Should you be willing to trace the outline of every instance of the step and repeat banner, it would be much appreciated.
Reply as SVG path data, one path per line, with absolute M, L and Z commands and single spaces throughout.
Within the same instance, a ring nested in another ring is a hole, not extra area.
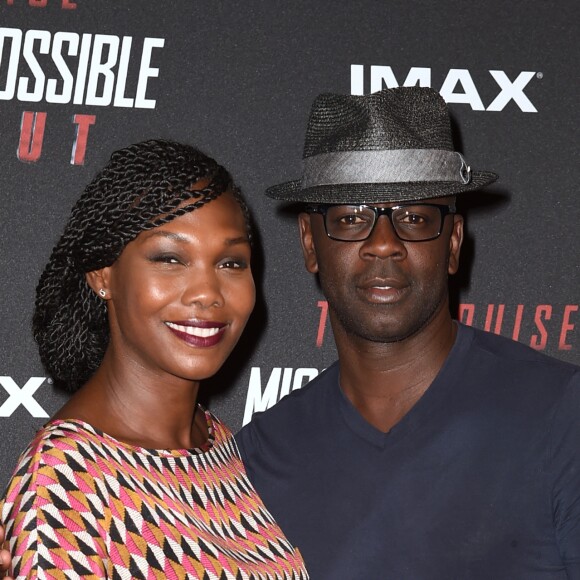
M 293 390 L 301 388 L 336 358 L 325 299 L 302 265 L 295 215 L 262 195 L 267 186 L 300 176 L 303 138 L 311 102 L 321 91 L 360 94 L 400 85 L 432 86 L 450 103 L 457 145 L 473 168 L 499 172 L 501 180 L 486 193 L 471 195 L 460 203 L 468 224 L 461 271 L 452 283 L 452 309 L 459 320 L 512 338 L 560 359 L 580 364 L 580 214 L 578 141 L 579 119 L 579 2 L 562 0 L 555 11 L 549 3 L 494 0 L 478 3 L 410 1 L 248 0 L 241 2 L 184 0 L 0 0 L 0 486 L 5 486 L 18 455 L 38 427 L 62 405 L 66 396 L 54 390 L 40 365 L 30 328 L 36 282 L 76 198 L 114 150 L 147 138 L 167 138 L 195 144 L 227 167 L 243 190 L 254 213 L 258 231 L 255 266 L 259 303 L 239 346 L 226 368 L 203 386 L 204 401 L 235 430 Z

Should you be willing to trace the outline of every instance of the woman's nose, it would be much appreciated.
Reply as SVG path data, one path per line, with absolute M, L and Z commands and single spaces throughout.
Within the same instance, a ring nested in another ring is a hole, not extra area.
M 214 272 L 207 271 L 203 272 L 198 271 L 190 275 L 187 280 L 182 299 L 185 304 L 198 304 L 202 307 L 206 308 L 223 306 L 224 302 L 218 275 Z

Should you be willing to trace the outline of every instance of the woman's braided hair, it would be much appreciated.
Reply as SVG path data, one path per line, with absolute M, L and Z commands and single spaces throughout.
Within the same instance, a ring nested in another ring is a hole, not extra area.
M 243 212 L 251 240 L 250 218 L 247 206 L 226 169 L 194 147 L 165 140 L 150 140 L 129 146 L 113 153 L 109 162 L 87 187 L 73 208 L 64 232 L 55 247 L 38 283 L 33 321 L 33 333 L 39 347 L 41 361 L 56 386 L 73 392 L 85 383 L 101 364 L 109 339 L 109 332 L 105 302 L 97 297 L 86 282 L 85 273 L 112 265 L 128 243 L 144 231 L 166 223 L 215 199 L 226 190 L 232 191 Z M 202 180 L 208 181 L 202 189 L 192 189 L 192 185 Z

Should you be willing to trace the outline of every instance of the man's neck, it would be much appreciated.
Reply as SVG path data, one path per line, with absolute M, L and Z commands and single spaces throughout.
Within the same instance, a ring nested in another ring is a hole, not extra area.
M 339 355 L 340 367 L 340 384 L 344 393 L 365 419 L 376 428 L 386 433 L 403 418 L 430 386 L 441 368 L 455 341 L 457 326 L 446 312 L 441 316 L 437 317 L 418 333 L 406 339 L 396 342 L 378 343 L 347 335 L 339 329 L 334 330 Z

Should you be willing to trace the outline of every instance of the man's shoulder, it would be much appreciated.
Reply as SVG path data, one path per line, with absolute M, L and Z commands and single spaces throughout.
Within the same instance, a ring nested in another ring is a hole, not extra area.
M 555 372 L 567 374 L 573 374 L 580 371 L 580 367 L 571 363 L 563 361 L 548 355 L 527 345 L 509 338 L 486 331 L 470 327 L 466 327 L 461 325 L 462 331 L 471 333 L 473 337 L 473 347 L 488 355 L 506 363 L 524 367 L 530 365 L 536 368 L 544 367 L 547 372 Z
M 477 382 L 483 381 L 500 389 L 508 385 L 511 389 L 524 389 L 528 398 L 532 397 L 532 392 L 542 393 L 546 396 L 558 398 L 564 391 L 572 385 L 580 389 L 580 367 L 571 363 L 560 360 L 506 337 L 470 327 L 460 326 L 460 332 L 464 339 L 470 340 L 470 345 L 461 361 L 457 361 L 463 370 Z

